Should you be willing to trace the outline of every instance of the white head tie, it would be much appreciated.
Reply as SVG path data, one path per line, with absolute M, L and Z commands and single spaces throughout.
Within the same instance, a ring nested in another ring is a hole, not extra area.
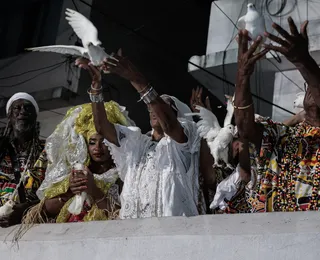
M 14 94 L 8 101 L 6 107 L 6 111 L 7 115 L 11 106 L 16 100 L 22 99 L 27 100 L 31 102 L 35 108 L 37 115 L 39 114 L 39 107 L 37 103 L 33 97 L 27 93 L 21 92 Z
M 180 101 L 180 100 L 173 96 L 170 96 L 166 94 L 164 94 L 160 96 L 162 97 L 160 98 L 170 98 L 174 103 L 178 111 L 177 112 L 177 116 L 178 118 L 182 118 L 191 121 L 193 121 L 193 117 L 191 116 L 187 116 L 184 114 L 188 114 L 192 113 L 191 109 L 184 103 Z

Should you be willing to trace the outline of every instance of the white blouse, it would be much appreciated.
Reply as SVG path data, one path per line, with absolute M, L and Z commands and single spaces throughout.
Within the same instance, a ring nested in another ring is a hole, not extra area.
M 197 133 L 196 123 L 182 119 L 179 120 L 188 139 L 188 142 L 182 144 L 178 143 L 168 136 L 163 137 L 159 142 L 152 141 L 151 137 L 146 135 L 142 134 L 140 129 L 136 127 L 127 127 L 119 125 L 115 125 L 120 146 L 119 147 L 105 140 L 105 143 L 109 148 L 117 167 L 120 177 L 123 181 L 124 185 L 121 196 L 121 204 L 120 219 L 172 216 L 192 216 L 199 215 L 197 207 L 199 200 L 199 159 L 200 139 Z

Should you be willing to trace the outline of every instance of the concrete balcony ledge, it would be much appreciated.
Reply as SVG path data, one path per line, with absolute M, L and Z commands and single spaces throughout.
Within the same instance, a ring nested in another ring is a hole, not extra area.
M 11 243 L 12 235 L 14 228 L 0 229 L 0 240 L 5 242 L 0 243 L 1 259 L 61 259 L 76 260 L 111 259 L 127 260 L 140 259 L 187 260 L 202 259 L 247 259 L 258 260 L 269 259 L 316 259 L 320 253 L 320 214 L 316 212 L 298 212 L 296 213 L 244 214 L 234 215 L 212 215 L 189 218 L 180 217 L 155 219 L 142 219 L 132 220 L 63 224 L 47 224 L 36 226 L 29 230 L 19 242 L 19 248 Z

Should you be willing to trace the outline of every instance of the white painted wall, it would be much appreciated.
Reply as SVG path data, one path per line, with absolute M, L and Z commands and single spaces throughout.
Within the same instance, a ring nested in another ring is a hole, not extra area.
M 14 228 L 0 229 L 0 245 L 1 259 L 21 260 L 48 259 L 53 260 L 57 259 L 80 260 L 111 259 L 118 260 L 139 260 L 143 259 L 150 260 L 210 260 L 214 259 L 221 260 L 296 260 L 311 260 L 318 259 L 320 252 L 320 228 L 319 224 L 320 216 L 318 212 L 297 212 L 293 213 L 246 214 L 226 215 L 211 215 L 188 218 L 183 217 L 139 219 L 132 220 L 61 224 L 47 224 L 36 226 L 29 230 L 19 242 L 19 247 L 12 245 L 11 240 L 14 233 Z
M 297 70 L 293 70 L 289 71 L 286 71 L 282 74 L 278 72 L 275 76 L 273 102 L 276 104 L 281 104 L 281 106 L 287 109 L 295 112 L 299 112 L 301 110 L 293 108 L 293 103 L 296 98 L 296 93 L 303 92 L 304 88 L 304 80 L 301 75 Z M 290 116 L 289 114 L 277 108 L 274 108 L 272 118 L 276 121 L 281 121 L 282 119 Z M 293 84 L 292 81 L 298 85 Z M 298 88 L 298 86 L 301 87 L 301 89 Z
M 230 20 L 226 16 L 226 15 L 236 24 L 239 17 L 245 15 L 247 11 L 246 3 L 255 3 L 258 10 L 264 15 L 268 31 L 272 31 L 271 26 L 272 21 L 278 23 L 286 29 L 288 30 L 287 19 L 290 15 L 299 26 L 308 18 L 309 22 L 309 36 L 320 35 L 320 1 L 302 0 L 287 0 L 287 5 L 283 12 L 284 15 L 294 8 L 292 12 L 281 17 L 271 17 L 266 11 L 264 0 L 259 1 L 255 0 L 220 0 L 212 3 L 207 43 L 207 55 L 213 53 L 225 50 L 231 39 L 234 39 L 228 49 L 237 48 L 237 44 L 234 38 L 237 32 L 237 30 Z M 270 6 L 271 11 L 276 10 L 280 4 L 281 0 L 273 0 Z M 294 7 L 295 3 L 297 1 L 297 5 Z M 221 11 L 218 7 L 220 7 Z
M 268 31 L 274 32 L 271 27 L 272 21 L 276 22 L 286 29 L 288 29 L 287 19 L 290 14 L 298 26 L 308 18 L 309 22 L 308 32 L 310 40 L 310 49 L 314 58 L 320 65 L 320 1 L 315 1 L 303 0 L 299 1 L 293 0 L 288 0 L 281 17 L 272 17 L 266 13 L 265 1 L 229 0 L 220 0 L 212 3 L 208 35 L 206 55 L 191 57 L 190 61 L 223 78 L 224 78 L 222 67 L 224 63 L 226 79 L 234 83 L 236 79 L 237 45 L 235 38 L 237 31 L 232 23 L 226 16 L 228 16 L 235 24 L 240 16 L 246 15 L 246 4 L 252 2 L 256 4 L 258 10 L 264 15 Z M 294 112 L 293 103 L 296 93 L 301 91 L 298 87 L 282 75 L 276 67 L 266 60 L 262 60 L 256 68 L 256 73 L 253 75 L 251 85 L 252 92 L 274 103 Z M 192 75 L 218 97 L 223 101 L 225 93 L 233 94 L 233 89 L 204 71 L 201 71 L 194 66 L 189 65 L 189 70 Z M 280 64 L 273 60 L 269 53 L 266 57 L 273 62 L 286 75 L 302 89 L 304 89 L 303 80 L 298 71 L 293 70 L 293 66 L 283 56 Z M 255 104 L 256 112 L 262 115 L 271 117 L 275 120 L 282 121 L 291 115 L 283 111 L 261 101 Z M 273 0 L 270 8 L 273 13 L 280 5 L 281 0 Z M 227 51 L 225 60 L 223 61 L 223 51 Z

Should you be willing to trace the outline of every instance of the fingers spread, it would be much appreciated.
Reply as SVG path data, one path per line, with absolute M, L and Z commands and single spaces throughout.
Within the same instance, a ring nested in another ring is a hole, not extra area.
M 309 21 L 305 21 L 301 26 L 300 31 L 302 36 L 306 39 L 308 39 L 307 29 Z
M 285 40 L 282 39 L 272 34 L 265 32 L 265 36 L 267 37 L 271 40 L 285 47 L 289 47 L 290 45 L 290 43 Z
M 264 44 L 264 46 L 263 44 L 264 48 L 270 51 L 271 50 L 282 53 L 283 54 L 287 53 L 286 52 L 286 49 L 284 47 L 276 46 L 269 44 Z
M 288 41 L 290 42 L 292 38 L 289 33 L 280 26 L 278 24 L 274 23 L 273 22 L 272 26 L 278 33 Z
M 262 37 L 260 36 L 258 36 L 257 40 L 254 42 L 250 48 L 247 53 L 250 58 L 251 54 L 252 56 L 253 54 L 261 43 L 262 39 Z
M 288 18 L 288 21 L 291 34 L 294 35 L 298 35 L 299 33 L 295 24 L 292 18 L 291 17 L 290 15 Z
M 260 52 L 253 57 L 253 62 L 255 62 L 260 59 L 264 56 L 266 55 L 266 53 L 270 50 L 265 49 L 264 50 Z

